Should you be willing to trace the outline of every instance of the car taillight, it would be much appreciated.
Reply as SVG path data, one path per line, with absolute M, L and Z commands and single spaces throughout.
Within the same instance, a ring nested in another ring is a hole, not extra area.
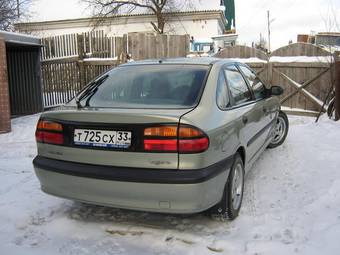
M 197 128 L 191 126 L 185 125 L 180 125 L 179 127 L 176 125 L 168 125 L 164 126 L 152 127 L 144 129 L 144 151 L 161 152 L 167 152 L 190 153 L 199 153 L 204 151 L 208 149 L 209 145 L 209 140 L 206 134 Z
M 179 142 L 179 152 L 181 153 L 185 153 L 202 152 L 206 150 L 209 146 L 209 141 L 207 137 L 203 137 L 203 138 L 190 139 L 186 140 L 180 139 Z
M 64 127 L 60 124 L 52 121 L 43 120 L 39 120 L 38 124 L 37 125 L 36 134 L 35 132 L 36 140 L 37 142 L 44 143 L 60 145 L 64 143 L 64 137 L 62 132 Z
M 160 139 L 145 139 L 144 142 L 144 149 L 147 151 L 160 151 L 173 152 L 177 152 L 177 143 L 178 143 L 177 139 L 162 140 Z

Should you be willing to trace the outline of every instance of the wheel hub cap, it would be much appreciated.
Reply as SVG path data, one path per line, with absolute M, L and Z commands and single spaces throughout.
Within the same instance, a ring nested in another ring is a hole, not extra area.
M 278 117 L 276 125 L 274 132 L 274 136 L 272 142 L 274 144 L 280 143 L 283 138 L 285 134 L 286 128 L 286 124 L 285 120 L 281 117 Z
M 243 169 L 241 164 L 237 164 L 234 171 L 235 171 L 232 182 L 232 204 L 234 209 L 237 210 L 240 206 L 242 197 L 243 189 Z

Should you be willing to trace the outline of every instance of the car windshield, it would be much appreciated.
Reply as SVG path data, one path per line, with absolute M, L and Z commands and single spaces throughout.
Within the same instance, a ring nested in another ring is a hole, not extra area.
M 198 103 L 200 96 L 209 67 L 204 65 L 172 65 L 161 64 L 157 65 L 144 65 L 120 67 L 116 68 L 105 74 L 107 76 L 101 84 L 79 101 L 81 105 L 87 107 L 135 108 L 189 108 L 193 107 Z

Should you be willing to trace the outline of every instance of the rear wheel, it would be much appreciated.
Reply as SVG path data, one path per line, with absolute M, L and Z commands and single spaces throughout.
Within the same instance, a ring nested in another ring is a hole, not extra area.
M 210 209 L 210 215 L 215 218 L 218 218 L 223 220 L 227 219 L 231 220 L 235 219 L 238 215 L 241 207 L 243 197 L 244 183 L 244 165 L 241 156 L 237 153 L 234 158 L 234 161 L 231 168 L 227 182 L 224 189 L 222 200 L 216 205 Z
M 284 112 L 280 111 L 278 116 L 276 125 L 275 127 L 274 136 L 271 142 L 268 146 L 268 148 L 274 148 L 280 146 L 285 140 L 287 136 L 289 127 L 289 123 L 287 115 Z

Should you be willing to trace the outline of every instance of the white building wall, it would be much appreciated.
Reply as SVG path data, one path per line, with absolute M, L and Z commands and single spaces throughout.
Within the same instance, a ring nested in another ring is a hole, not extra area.
M 185 21 L 171 22 L 167 27 L 167 31 L 174 34 L 188 34 L 196 39 L 201 38 L 209 38 L 212 36 L 222 33 L 222 31 L 218 29 L 219 27 L 218 21 L 210 19 L 211 20 L 197 20 Z
M 165 31 L 171 34 L 188 34 L 196 39 L 205 38 L 209 38 L 223 33 L 222 29 L 220 26 L 218 19 L 194 19 L 190 20 L 185 20 L 171 21 L 166 24 Z M 138 22 L 134 22 L 131 18 L 124 20 L 110 24 L 110 23 L 97 27 L 96 30 L 102 30 L 109 35 L 114 36 L 121 36 L 124 34 L 132 32 L 154 32 L 154 30 L 148 19 L 139 19 Z M 87 32 L 94 30 L 90 23 L 82 22 L 80 23 L 72 23 L 65 25 L 55 24 L 37 28 L 29 32 L 35 36 L 44 37 L 67 34 Z

